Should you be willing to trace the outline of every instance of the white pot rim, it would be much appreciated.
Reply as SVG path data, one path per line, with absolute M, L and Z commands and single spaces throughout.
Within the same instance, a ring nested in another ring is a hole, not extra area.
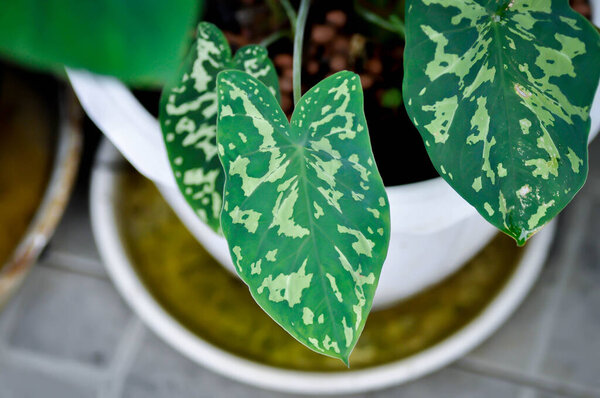
M 5 264 L 0 264 L 0 308 L 9 299 L 11 294 L 17 289 L 48 242 L 55 230 L 67 206 L 75 182 L 80 160 L 83 140 L 80 123 L 81 113 L 75 97 L 71 92 L 61 96 L 57 94 L 56 99 L 59 103 L 59 115 L 56 127 L 56 142 L 54 148 L 54 158 L 42 197 L 33 217 L 20 241 Z
M 91 192 L 90 198 L 92 227 L 98 248 L 110 276 L 120 293 L 148 327 L 179 351 L 196 362 L 224 376 L 259 387 L 287 392 L 322 395 L 352 393 L 381 389 L 412 380 L 442 368 L 470 351 L 488 337 L 505 321 L 521 302 L 532 286 L 542 268 L 556 227 L 554 222 L 532 238 L 517 268 L 504 287 L 480 315 L 460 330 L 435 346 L 402 360 L 388 364 L 362 370 L 343 372 L 311 372 L 288 370 L 262 364 L 238 357 L 203 340 L 189 331 L 163 309 L 150 294 L 134 271 L 121 240 L 113 200 L 118 176 L 113 170 L 106 168 L 95 168 L 92 175 Z M 98 156 L 105 160 L 117 152 L 105 141 L 102 146 Z
M 87 114 L 138 171 L 165 189 L 180 192 L 172 174 L 159 123 L 143 106 L 123 83 L 114 78 L 96 75 L 83 71 L 66 69 L 73 88 Z M 476 214 L 476 210 L 457 194 L 440 176 L 429 180 L 386 188 L 390 201 L 397 201 L 403 205 L 393 216 L 392 222 L 399 231 L 410 233 L 427 233 L 443 229 L 469 216 Z M 418 213 L 423 215 L 413 222 L 406 222 L 411 218 L 406 215 Z M 196 220 L 185 221 L 188 226 Z M 394 223 L 394 219 L 404 220 Z M 422 198 L 429 198 L 425 203 Z M 420 211 L 426 207 L 428 211 Z

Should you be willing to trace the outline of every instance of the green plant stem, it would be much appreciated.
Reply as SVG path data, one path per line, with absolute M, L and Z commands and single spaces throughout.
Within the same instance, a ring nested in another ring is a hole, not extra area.
M 266 47 L 270 46 L 270 45 L 284 37 L 291 37 L 291 31 L 287 30 L 281 30 L 273 33 L 267 37 L 263 39 L 260 43 L 261 46 Z
M 296 13 L 289 0 L 281 0 L 281 4 L 285 11 L 287 15 L 291 25 L 292 30 L 296 31 L 297 17 Z
M 271 13 L 272 13 L 275 20 L 275 21 L 279 22 L 280 20 L 284 18 L 284 11 L 281 6 L 281 2 L 277 0 L 265 0 L 265 2 L 269 8 Z
M 301 2 L 296 23 L 294 38 L 293 67 L 293 90 L 294 104 L 297 104 L 300 99 L 302 94 L 301 89 L 301 80 L 302 56 L 304 36 L 305 27 L 310 4 L 310 0 L 301 0 Z
M 398 18 L 393 22 L 388 21 L 377 14 L 367 9 L 360 4 L 358 0 L 354 0 L 354 5 L 356 12 L 360 15 L 366 20 L 386 30 L 399 34 L 403 38 L 405 38 L 405 26 L 403 22 Z

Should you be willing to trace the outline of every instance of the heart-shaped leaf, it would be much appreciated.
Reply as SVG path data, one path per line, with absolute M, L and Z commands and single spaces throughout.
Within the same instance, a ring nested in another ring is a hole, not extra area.
M 589 22 L 570 8 L 567 0 L 408 0 L 407 4 L 404 97 L 408 113 L 421 133 L 432 161 L 443 178 L 488 220 L 522 244 L 533 234 L 562 210 L 584 183 L 587 172 L 587 139 L 590 126 L 589 111 L 600 75 L 600 37 Z
M 130 83 L 145 85 L 156 85 L 165 83 L 176 71 L 189 43 L 188 36 L 197 20 L 199 10 L 203 7 L 204 0 L 101 0 L 20 0 L 16 1 L 3 1 L 0 6 L 0 54 L 30 66 L 64 73 L 64 66 L 88 69 L 97 73 L 112 75 Z
M 215 231 L 221 230 L 219 220 L 222 202 L 223 185 L 225 178 L 217 153 L 216 139 L 217 105 L 216 80 L 218 72 L 228 69 L 237 69 L 246 71 L 266 84 L 273 95 L 279 97 L 279 88 L 277 74 L 265 48 L 257 45 L 252 45 L 241 48 L 232 60 L 230 47 L 223 33 L 216 26 L 203 21 L 198 27 L 196 42 L 190 51 L 180 72 L 176 84 L 165 87 L 161 100 L 159 117 L 171 165 L 181 192 L 200 218 Z
M 346 361 L 363 328 L 370 309 L 381 268 L 387 253 L 390 232 L 389 207 L 385 190 L 374 161 L 364 114 L 362 90 L 358 76 L 350 72 L 340 72 L 322 81 L 301 98 L 289 123 L 274 97 L 262 83 L 243 72 L 227 71 L 218 76 L 219 110 L 218 134 L 219 154 L 227 174 L 221 223 L 233 260 L 242 279 L 247 283 L 254 298 L 268 314 L 295 338 L 317 352 Z

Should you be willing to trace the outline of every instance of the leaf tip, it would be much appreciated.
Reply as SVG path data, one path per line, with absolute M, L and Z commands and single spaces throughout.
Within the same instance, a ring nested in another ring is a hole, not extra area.
M 512 230 L 506 231 L 507 234 L 514 239 L 517 244 L 518 247 L 524 247 L 527 242 L 539 229 L 539 228 L 533 231 L 523 230 Z
M 350 357 L 350 353 L 346 353 L 348 354 L 342 355 L 339 359 L 347 366 L 345 367 L 350 368 L 349 357 Z

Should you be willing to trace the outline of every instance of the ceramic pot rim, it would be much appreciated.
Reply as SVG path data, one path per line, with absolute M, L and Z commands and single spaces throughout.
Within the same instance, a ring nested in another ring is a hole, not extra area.
M 82 149 L 81 118 L 81 110 L 73 93 L 68 89 L 58 95 L 59 109 L 59 119 L 57 127 L 57 135 L 54 158 L 52 168 L 43 197 L 24 235 L 8 260 L 0 271 L 0 306 L 18 286 L 49 240 L 57 226 L 68 203 L 77 173 Z
M 288 370 L 258 363 L 234 355 L 203 340 L 189 331 L 179 323 L 160 306 L 145 287 L 132 267 L 122 242 L 114 205 L 118 175 L 114 169 L 99 167 L 93 170 L 90 197 L 92 227 L 99 252 L 111 278 L 122 295 L 148 327 L 179 351 L 191 359 L 220 374 L 242 382 L 264 388 L 294 393 L 314 394 L 323 395 L 361 392 L 384 388 L 412 380 L 444 367 L 468 352 L 488 337 L 504 322 L 523 300 L 537 278 L 545 260 L 555 229 L 555 222 L 551 223 L 531 239 L 517 268 L 504 287 L 481 314 L 467 325 L 440 343 L 413 356 L 388 364 L 361 370 L 345 372 L 311 372 Z M 105 139 L 97 156 L 104 161 L 117 158 L 117 151 Z

